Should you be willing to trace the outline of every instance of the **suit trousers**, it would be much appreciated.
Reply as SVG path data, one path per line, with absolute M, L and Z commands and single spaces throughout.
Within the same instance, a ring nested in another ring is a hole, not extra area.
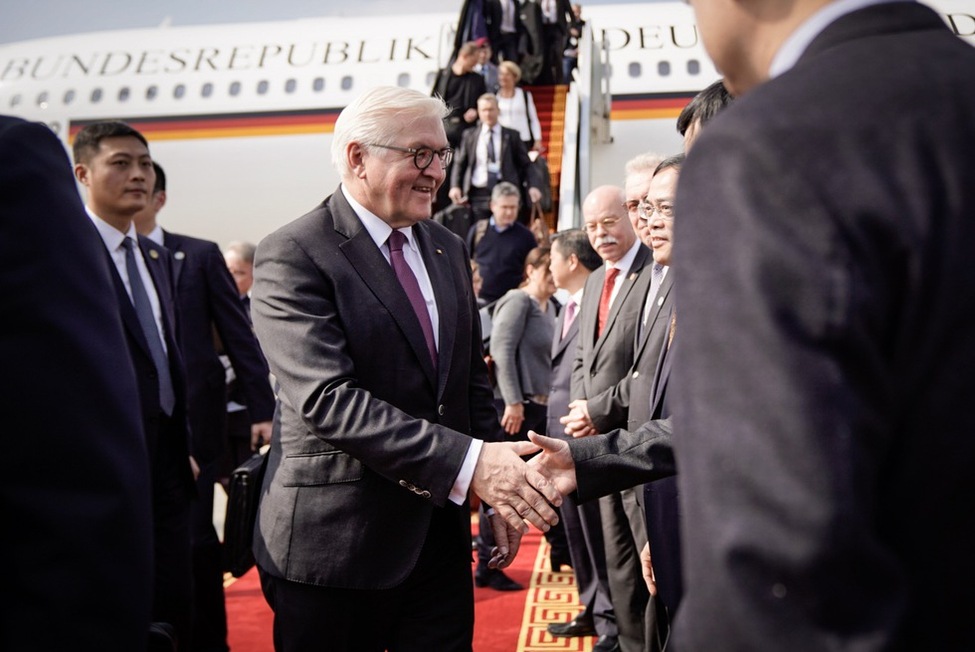
M 223 583 L 223 565 L 221 544 L 213 524 L 213 510 L 214 488 L 219 461 L 200 463 L 200 474 L 197 480 L 198 499 L 191 504 L 192 557 L 194 585 L 193 639 L 195 652 L 227 652 L 227 624 Z
M 640 551 L 647 542 L 645 516 L 636 499 L 634 488 L 622 492 L 610 494 L 599 499 L 600 513 L 606 556 L 606 564 L 611 596 L 619 634 L 619 639 L 622 652 L 639 652 L 643 649 L 645 636 L 644 627 L 645 610 L 649 599 L 649 594 L 642 576 L 642 570 L 639 558 Z
M 188 459 L 175 451 L 178 447 L 167 444 L 183 434 L 181 430 L 174 427 L 169 418 L 159 416 L 158 441 L 153 470 L 154 576 L 153 621 L 169 623 L 174 627 L 181 650 L 192 650 L 192 575 L 190 517 L 190 498 L 185 479 Z
M 471 652 L 472 646 L 474 611 L 469 538 L 458 530 L 459 511 L 467 512 L 469 505 L 459 506 L 449 503 L 444 508 L 435 508 L 426 540 L 415 567 L 403 583 L 390 589 L 360 590 L 325 587 L 293 582 L 273 576 L 259 567 L 263 592 L 274 613 L 273 638 L 276 652 L 431 652 Z M 398 554 L 396 540 L 391 540 L 388 554 Z
M 618 630 L 610 596 L 606 565 L 606 559 L 601 525 L 599 504 L 596 499 L 577 504 L 571 494 L 564 497 L 559 510 L 561 521 L 564 525 L 574 575 L 579 592 L 579 599 L 586 613 L 592 617 L 597 634 L 618 637 Z

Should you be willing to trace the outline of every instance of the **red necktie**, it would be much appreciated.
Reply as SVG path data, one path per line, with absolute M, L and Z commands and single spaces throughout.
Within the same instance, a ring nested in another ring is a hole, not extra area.
M 616 278 L 620 270 L 617 268 L 609 268 L 606 274 L 599 303 L 598 310 L 597 337 L 602 335 L 607 319 L 610 307 L 612 294 Z

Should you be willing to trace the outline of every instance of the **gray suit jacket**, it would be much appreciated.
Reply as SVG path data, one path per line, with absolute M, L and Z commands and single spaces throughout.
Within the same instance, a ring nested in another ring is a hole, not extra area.
M 432 511 L 444 507 L 473 436 L 495 436 L 499 426 L 481 350 L 480 328 L 467 257 L 461 240 L 430 219 L 412 227 L 435 293 L 439 317 L 439 365 L 434 369 L 416 316 L 392 269 L 339 190 L 310 213 L 272 233 L 257 248 L 252 308 L 254 325 L 280 389 L 280 401 L 255 536 L 255 560 L 267 573 L 298 582 L 338 588 L 375 589 L 397 586 L 413 568 L 428 532 Z M 457 508 L 456 542 L 469 547 L 470 525 L 465 510 Z
M 556 305 L 550 301 L 547 311 L 543 313 L 534 299 L 521 289 L 514 289 L 506 293 L 496 304 L 493 315 L 490 349 L 496 368 L 498 391 L 505 404 L 521 403 L 527 395 L 547 395 L 551 376 L 551 362 L 550 351 L 556 319 L 555 315 Z
M 589 399 L 611 390 L 631 369 L 634 359 L 637 322 L 641 319 L 644 300 L 649 287 L 653 259 L 650 251 L 642 243 L 610 309 L 604 331 L 597 339 L 596 335 L 599 301 L 606 272 L 605 265 L 592 273 L 587 280 L 578 318 L 580 325 L 580 341 L 574 362 L 571 391 L 573 399 Z M 588 406 L 590 415 L 601 430 L 624 426 L 626 422 L 625 410 L 612 414 L 600 412 L 611 403 L 607 399 Z
M 572 371 L 578 346 L 578 338 L 580 321 L 578 313 L 564 338 L 560 337 L 566 315 L 566 310 L 562 309 L 554 329 L 551 353 L 552 365 L 551 385 L 549 391 L 549 401 L 547 413 L 547 435 L 552 437 L 569 438 L 564 432 L 564 427 L 559 423 L 559 419 L 568 413 L 569 409 Z
M 814 39 L 792 69 L 741 97 L 706 127 L 686 161 L 678 187 L 674 270 L 680 281 L 676 370 L 671 384 L 687 588 L 675 626 L 674 643 L 680 650 L 975 650 L 975 509 L 975 392 L 975 84 L 975 50 L 948 31 L 942 17 L 920 3 L 897 2 L 864 8 L 839 18 Z
M 588 408 L 596 429 L 603 433 L 620 426 L 634 431 L 650 418 L 650 401 L 657 363 L 669 326 L 670 313 L 673 306 L 673 274 L 669 272 L 664 277 L 649 315 L 647 323 L 636 339 L 633 366 L 615 385 L 588 399 Z M 642 301 L 637 318 L 642 319 L 644 305 Z M 650 275 L 652 260 L 647 266 L 646 276 Z

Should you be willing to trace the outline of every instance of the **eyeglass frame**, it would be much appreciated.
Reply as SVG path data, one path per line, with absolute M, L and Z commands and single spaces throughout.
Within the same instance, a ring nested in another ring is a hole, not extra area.
M 672 222 L 674 218 L 673 207 L 672 203 L 667 211 L 671 214 L 666 214 L 662 209 L 657 207 L 651 202 L 641 199 L 637 208 L 637 220 L 644 223 L 649 224 L 656 213 L 661 219 L 668 222 Z M 649 206 L 649 211 L 646 210 Z
M 439 150 L 428 147 L 410 148 L 388 145 L 377 144 L 373 143 L 366 146 L 374 147 L 407 153 L 413 155 L 413 162 L 415 167 L 420 170 L 425 170 L 431 166 L 435 159 L 439 158 L 442 168 L 446 168 L 451 162 L 454 150 L 450 146 Z M 419 165 L 419 157 L 421 153 L 426 151 L 431 153 L 430 161 L 424 166 Z

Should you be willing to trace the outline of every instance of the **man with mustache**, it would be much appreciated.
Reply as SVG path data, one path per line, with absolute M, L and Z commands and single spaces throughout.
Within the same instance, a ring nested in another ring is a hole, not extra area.
M 616 186 L 601 186 L 590 192 L 583 204 L 584 227 L 594 248 L 605 264 L 587 279 L 578 318 L 580 322 L 579 345 L 573 367 L 570 409 L 580 402 L 602 395 L 628 373 L 633 364 L 637 329 L 651 278 L 652 258 L 650 250 L 638 240 L 627 214 L 623 189 Z M 647 541 L 643 510 L 634 491 L 630 489 L 600 498 L 600 511 L 606 555 L 606 561 L 611 597 L 619 631 L 619 642 L 607 642 L 600 650 L 641 650 L 644 638 L 643 615 L 649 595 L 641 577 L 638 554 Z M 589 414 L 596 426 L 596 432 L 626 426 L 626 411 L 611 413 L 602 411 L 607 403 L 588 406 Z

